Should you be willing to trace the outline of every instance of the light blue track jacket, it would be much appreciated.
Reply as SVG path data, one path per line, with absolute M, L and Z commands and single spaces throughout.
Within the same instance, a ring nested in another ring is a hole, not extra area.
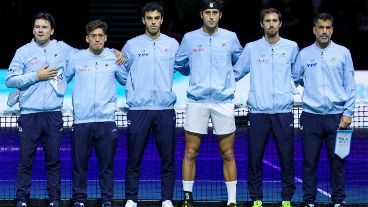
M 62 108 L 63 102 L 63 95 L 58 95 L 48 80 L 42 81 L 37 78 L 37 71 L 45 65 L 48 64 L 50 69 L 51 68 L 65 67 L 66 62 L 71 54 L 76 50 L 62 41 L 51 40 L 45 47 L 39 46 L 33 39 L 31 42 L 21 47 L 17 50 L 9 67 L 5 83 L 7 87 L 20 89 L 19 105 L 21 114 L 25 114 L 41 112 L 58 111 Z
M 74 124 L 96 122 L 115 121 L 115 112 L 117 108 L 117 95 L 116 93 L 115 78 L 120 84 L 125 85 L 127 72 L 124 66 L 117 65 L 116 60 L 116 55 L 109 49 L 105 48 L 101 54 L 97 55 L 93 54 L 89 49 L 82 50 L 71 58 L 67 65 L 65 73 L 66 78 L 70 81 L 75 76 L 73 92 L 72 98 L 73 102 Z
M 206 103 L 223 103 L 230 102 L 234 99 L 235 85 L 235 79 L 233 69 L 233 65 L 238 59 L 242 51 L 242 47 L 235 33 L 218 27 L 218 31 L 211 35 L 203 31 L 203 27 L 192 32 L 186 33 L 179 47 L 179 49 L 175 59 L 175 69 L 184 75 L 189 75 L 189 86 L 187 90 L 187 95 L 189 102 Z
M 275 44 L 269 44 L 264 37 L 248 44 L 247 43 L 239 59 L 234 68 L 236 78 L 239 79 L 250 72 L 250 89 L 248 95 L 247 106 L 252 113 L 284 113 L 291 112 L 293 107 L 294 99 L 293 95 L 294 91 L 292 75 L 292 65 L 295 63 L 299 50 L 297 43 L 286 39 L 282 38 Z
M 348 49 L 331 41 L 328 47 L 324 49 L 319 48 L 316 43 L 301 50 L 296 62 L 294 72 L 296 81 L 304 86 L 304 91 L 302 96 L 303 106 L 303 111 L 316 114 L 337 114 L 342 113 L 346 116 L 352 117 L 355 105 L 355 88 L 354 69 L 351 55 Z
M 172 109 L 176 101 L 176 96 L 172 90 L 174 67 L 174 59 L 179 45 L 176 40 L 163 34 L 161 34 L 155 41 L 145 34 L 143 34 L 127 41 L 122 50 L 126 59 L 125 66 L 129 72 L 128 75 L 126 85 L 126 92 L 127 104 L 130 110 L 153 110 Z

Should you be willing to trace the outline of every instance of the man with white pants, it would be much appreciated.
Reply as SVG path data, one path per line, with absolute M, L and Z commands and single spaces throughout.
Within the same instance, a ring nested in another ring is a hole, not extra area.
M 235 126 L 233 98 L 235 90 L 235 79 L 233 70 L 233 66 L 241 54 L 242 48 L 235 33 L 218 27 L 218 23 L 222 15 L 222 1 L 216 0 L 203 0 L 200 15 L 203 21 L 203 27 L 188 33 L 184 37 L 179 48 L 175 61 L 175 69 L 184 75 L 189 75 L 189 87 L 187 91 L 187 96 L 189 100 L 186 109 L 185 130 L 186 148 L 182 167 L 184 198 L 182 205 L 184 207 L 193 207 L 193 202 L 192 192 L 194 181 L 196 166 L 196 162 L 202 135 L 207 133 L 209 119 L 211 118 L 214 132 L 218 137 L 219 146 L 223 163 L 223 171 L 228 193 L 228 199 L 227 206 L 236 206 L 236 195 L 237 173 L 233 147 Z

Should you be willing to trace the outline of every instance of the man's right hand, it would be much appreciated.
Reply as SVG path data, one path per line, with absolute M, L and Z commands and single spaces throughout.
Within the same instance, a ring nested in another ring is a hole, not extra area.
M 49 65 L 47 64 L 41 68 L 37 73 L 38 79 L 41 80 L 50 80 L 56 76 L 58 71 L 56 71 L 58 70 L 54 68 L 52 69 L 48 69 Z

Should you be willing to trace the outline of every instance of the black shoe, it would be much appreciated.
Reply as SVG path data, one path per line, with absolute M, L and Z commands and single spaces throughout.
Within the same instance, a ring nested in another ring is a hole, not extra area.
M 239 206 L 235 203 L 230 203 L 230 204 L 226 206 L 228 207 L 237 207 Z
M 20 201 L 19 200 L 16 204 L 16 207 L 27 207 L 27 203 Z
M 60 202 L 57 200 L 54 201 L 49 203 L 49 207 L 60 207 Z
M 73 207 L 85 207 L 85 206 L 83 202 L 74 202 Z
M 182 205 L 182 207 L 194 207 L 192 201 L 193 200 L 183 200 Z
M 109 201 L 105 202 L 104 202 L 101 207 L 112 207 L 112 203 Z

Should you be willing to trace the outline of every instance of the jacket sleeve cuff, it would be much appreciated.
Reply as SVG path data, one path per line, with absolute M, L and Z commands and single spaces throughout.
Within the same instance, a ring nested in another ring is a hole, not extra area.
M 350 110 L 345 110 L 343 113 L 343 115 L 348 117 L 352 117 L 354 112 Z

